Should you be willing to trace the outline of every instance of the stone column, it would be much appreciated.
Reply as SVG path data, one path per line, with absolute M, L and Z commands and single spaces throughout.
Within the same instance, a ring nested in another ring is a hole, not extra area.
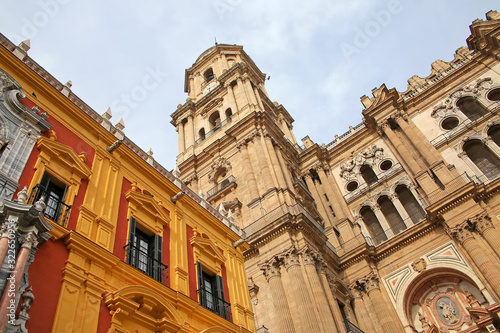
M 265 144 L 271 160 L 272 169 L 273 169 L 277 179 L 278 186 L 281 188 L 286 188 L 286 183 L 278 161 L 272 140 L 272 139 L 269 134 L 265 133 L 264 138 Z
M 248 151 L 247 147 L 248 143 L 243 141 L 238 147 L 242 155 L 244 163 L 246 170 L 245 174 L 247 183 L 250 193 L 250 201 L 260 196 L 259 193 L 257 184 L 253 170 Z
M 290 251 L 285 256 L 284 260 L 285 266 L 290 277 L 290 282 L 294 287 L 288 288 L 289 292 L 292 292 L 297 301 L 296 304 L 301 305 L 300 309 L 298 309 L 300 313 L 300 317 L 304 331 L 305 332 L 321 332 L 313 309 L 313 304 L 305 287 L 306 285 L 302 272 L 298 255 L 294 251 Z
M 479 217 L 475 219 L 476 223 L 476 229 L 483 237 L 495 252 L 500 259 L 500 235 L 494 227 L 491 221 L 491 218 L 487 215 L 483 217 Z
M 379 280 L 377 276 L 373 273 L 364 279 L 365 288 L 370 299 L 376 312 L 377 317 L 382 328 L 384 333 L 401 333 L 404 329 L 396 322 L 395 322 L 389 310 L 391 305 L 386 302 L 381 292 L 379 285 Z
M 283 169 L 284 176 L 287 186 L 290 191 L 294 192 L 293 182 L 286 163 L 281 153 L 282 147 L 278 146 L 276 146 L 276 152 L 282 171 Z
M 14 314 L 17 307 L 15 303 L 15 299 L 17 294 L 30 252 L 32 247 L 36 247 L 38 243 L 36 236 L 32 231 L 19 237 L 19 242 L 22 244 L 17 257 L 15 266 L 8 279 L 2 296 L 0 300 L 0 332 L 3 332 L 9 319 L 8 315 L 10 312 L 10 307 L 14 307 Z
M 335 323 L 332 312 L 330 310 L 326 293 L 329 289 L 324 289 L 320 278 L 316 269 L 317 266 L 324 271 L 322 260 L 318 258 L 318 255 L 306 250 L 302 255 L 307 276 L 309 280 L 314 298 L 319 314 L 320 320 L 325 332 L 337 333 L 339 332 Z
M 187 128 L 186 147 L 189 147 L 194 145 L 194 129 L 193 116 L 191 113 L 187 118 Z
M 179 153 L 183 153 L 185 149 L 185 139 L 184 126 L 184 122 L 182 121 L 178 124 L 177 128 L 179 141 L 178 145 Z
M 408 166 L 414 176 L 422 170 L 421 166 L 418 164 L 401 141 L 390 127 L 389 123 L 384 123 L 381 127 L 383 132 L 384 132 L 392 144 L 399 153 L 404 161 Z
M 395 235 L 394 234 L 394 233 L 390 226 L 385 217 L 381 211 L 380 207 L 378 204 L 371 207 L 379 222 L 382 228 L 388 239 Z
M 325 225 L 325 232 L 327 230 L 326 229 L 331 230 L 333 226 L 331 222 L 328 217 L 329 217 L 327 212 L 325 209 L 322 198 L 320 196 L 317 190 L 316 185 L 312 178 L 310 174 L 305 174 L 304 177 L 306 181 L 307 186 L 309 189 L 313 198 L 316 202 L 316 205 L 320 213 L 320 214 L 323 218 L 323 223 L 324 225 L 327 220 L 329 223 L 329 225 Z
M 247 95 L 249 98 L 249 100 L 255 107 L 258 106 L 258 103 L 254 94 L 251 83 L 249 78 L 246 78 L 245 81 L 244 80 Z
M 317 168 L 318 174 L 328 196 L 338 220 L 346 218 L 352 218 L 350 211 L 345 202 L 343 195 L 342 195 L 334 177 L 327 177 L 325 170 L 322 168 Z
M 492 261 L 484 254 L 484 250 L 475 239 L 466 222 L 460 225 L 449 229 L 446 231 L 461 244 L 481 273 L 490 285 L 496 295 L 496 300 L 500 299 L 500 271 Z
M 317 271 L 323 286 L 326 292 L 327 299 L 330 307 L 331 312 L 333 313 L 333 317 L 336 324 L 337 329 L 339 333 L 346 333 L 346 330 L 343 318 L 340 309 L 339 305 L 335 297 L 335 287 L 330 284 L 325 269 L 325 265 L 320 265 L 322 266 L 317 266 Z
M 354 283 L 349 288 L 354 299 L 354 309 L 360 328 L 366 333 L 376 333 L 372 322 L 364 303 L 362 293 L 360 286 Z
M 274 182 L 270 171 L 269 164 L 263 150 L 263 144 L 260 138 L 262 133 L 257 133 L 253 140 L 253 144 L 255 148 L 257 154 L 257 158 L 260 164 L 258 164 L 262 178 L 262 182 L 260 184 L 265 187 L 261 187 L 264 194 L 269 188 L 276 187 Z
M 233 114 L 233 115 L 237 113 L 239 111 L 239 107 L 236 100 L 234 93 L 233 86 L 229 85 L 228 86 L 227 88 L 228 94 L 227 94 L 229 98 L 230 99 L 229 104 L 234 107 Z
M 398 212 L 407 228 L 413 226 L 413 222 L 407 212 L 403 205 L 401 203 L 397 194 L 390 194 L 389 198 Z
M 239 93 L 240 91 L 240 96 L 244 97 L 245 102 L 246 100 L 246 105 L 249 105 L 250 103 L 250 101 L 247 93 L 241 78 L 237 78 L 237 82 Z
M 286 297 L 286 294 L 282 283 L 280 269 L 280 262 L 273 258 L 261 268 L 269 284 L 269 289 L 270 289 L 274 307 L 278 317 L 275 322 L 278 324 L 278 333 L 294 333 L 295 331 L 291 314 Z

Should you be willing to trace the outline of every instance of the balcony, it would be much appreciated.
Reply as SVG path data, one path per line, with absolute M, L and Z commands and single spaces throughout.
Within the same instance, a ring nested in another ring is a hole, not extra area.
M 128 264 L 144 273 L 166 286 L 168 286 L 168 266 L 163 264 L 157 260 L 152 257 L 149 253 L 143 251 L 139 248 L 135 246 L 131 242 L 123 247 L 126 251 L 126 261 Z
M 28 202 L 28 204 L 33 204 L 37 201 L 41 199 L 45 202 L 46 206 L 44 211 L 44 215 L 51 220 L 66 228 L 71 209 L 71 206 L 65 204 L 63 200 L 59 196 L 55 195 L 53 191 L 47 191 L 42 185 L 38 184 L 32 189 Z
M 197 291 L 201 305 L 207 309 L 217 314 L 227 320 L 232 322 L 231 304 L 220 298 L 216 295 L 204 289 L 198 289 Z
M 203 136 L 196 140 L 194 146 L 196 146 L 207 139 L 213 135 L 218 131 L 224 126 L 228 123 L 231 122 L 231 117 L 230 117 L 226 119 L 219 124 L 218 124 L 210 131 Z
M 207 200 L 225 189 L 228 188 L 233 187 L 230 185 L 236 184 L 235 180 L 236 181 L 235 177 L 232 175 L 223 180 L 218 184 L 207 191 Z

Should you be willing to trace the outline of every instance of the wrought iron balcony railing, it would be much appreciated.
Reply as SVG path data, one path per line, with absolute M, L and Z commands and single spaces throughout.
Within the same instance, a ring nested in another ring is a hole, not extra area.
M 47 191 L 46 188 L 39 184 L 37 184 L 32 190 L 28 203 L 33 204 L 42 198 L 46 205 L 44 212 L 45 217 L 50 219 L 62 226 L 66 227 L 69 216 L 71 210 L 71 206 L 65 204 L 63 200 L 57 196 L 53 195 L 52 192 Z
M 202 142 L 210 137 L 218 131 L 229 122 L 231 122 L 231 117 L 229 117 L 221 122 L 221 123 L 216 125 L 212 130 L 206 133 L 198 139 L 195 142 L 194 146 L 196 146 L 200 144 Z
M 232 322 L 231 304 L 220 298 L 216 295 L 207 291 L 204 289 L 198 289 L 197 292 L 199 296 L 200 305 L 215 313 L 229 321 Z
M 143 251 L 132 243 L 127 244 L 123 247 L 126 251 L 126 262 L 133 267 L 153 278 L 159 282 L 167 286 L 168 284 L 168 266 L 163 264 L 159 261 L 154 258 L 148 253 Z

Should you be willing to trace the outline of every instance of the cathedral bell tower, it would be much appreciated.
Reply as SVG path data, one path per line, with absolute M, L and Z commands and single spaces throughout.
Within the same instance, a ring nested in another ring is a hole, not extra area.
M 264 325 L 274 332 L 322 332 L 324 327 L 335 325 L 332 317 L 320 319 L 316 317 L 322 311 L 319 306 L 329 309 L 326 294 L 319 295 L 321 302 L 313 301 L 310 297 L 312 291 L 307 290 L 301 266 L 306 261 L 312 268 L 310 272 L 316 293 L 324 289 L 323 281 L 315 269 L 316 264 L 324 272 L 323 266 L 334 256 L 327 244 L 327 238 L 322 220 L 316 208 L 313 197 L 301 176 L 298 153 L 299 148 L 292 132 L 293 119 L 284 107 L 270 100 L 264 86 L 266 75 L 260 71 L 241 46 L 218 44 L 203 52 L 185 74 L 185 92 L 189 95 L 185 104 L 179 106 L 171 116 L 178 133 L 179 151 L 177 162 L 181 178 L 187 185 L 230 219 L 244 231 L 244 236 L 251 247 L 245 254 L 245 264 L 247 275 L 251 280 L 252 294 L 264 302 L 254 308 L 258 328 Z M 300 305 L 296 309 L 288 306 L 288 301 Z M 303 288 L 300 292 L 296 291 L 298 284 Z

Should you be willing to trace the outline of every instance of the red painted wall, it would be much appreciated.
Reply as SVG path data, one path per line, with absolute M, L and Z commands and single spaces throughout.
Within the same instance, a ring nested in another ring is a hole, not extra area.
M 189 295 L 193 300 L 198 301 L 197 293 L 196 292 L 197 288 L 196 273 L 196 269 L 194 261 L 194 256 L 193 247 L 190 242 L 190 240 L 194 235 L 192 227 L 188 225 L 186 226 L 187 242 L 188 268 L 189 290 Z
M 117 226 L 116 227 L 115 241 L 113 253 L 121 259 L 125 261 L 125 249 L 123 248 L 127 243 L 128 234 L 127 236 L 128 229 L 128 202 L 126 199 L 125 195 L 132 187 L 131 182 L 123 177 L 122 187 L 121 191 L 120 196 Z
M 31 307 L 29 311 L 30 320 L 27 321 L 26 328 L 31 332 L 50 332 L 56 311 L 57 305 L 62 283 L 62 271 L 68 256 L 68 252 L 62 240 L 55 241 L 49 240 L 44 243 L 39 245 L 36 253 L 34 262 L 29 266 L 29 281 L 33 289 L 33 293 L 36 299 L 31 303 Z
M 229 290 L 227 278 L 227 274 L 225 264 L 221 264 L 221 272 L 224 286 L 224 291 L 225 301 L 228 303 L 230 303 Z
M 104 301 L 104 297 L 106 293 L 103 293 L 103 299 L 101 300 L 99 316 L 98 323 L 98 325 L 96 333 L 107 333 L 109 329 L 111 326 L 112 317 Z

